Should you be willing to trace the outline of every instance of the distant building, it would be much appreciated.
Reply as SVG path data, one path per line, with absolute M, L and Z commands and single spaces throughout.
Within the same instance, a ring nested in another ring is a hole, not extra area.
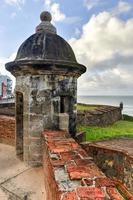
M 6 98 L 10 98 L 12 95 L 12 81 L 10 77 L 6 75 L 0 75 L 0 99 Z

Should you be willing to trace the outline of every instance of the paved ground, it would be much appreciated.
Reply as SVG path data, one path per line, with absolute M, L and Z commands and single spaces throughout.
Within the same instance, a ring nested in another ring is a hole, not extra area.
M 2 144 L 0 144 L 0 200 L 46 200 L 45 197 L 45 193 L 44 180 L 43 171 L 42 167 L 36 168 L 30 168 L 24 165 L 24 163 L 18 159 L 15 155 L 15 151 L 14 147 L 8 145 Z
M 120 150 L 125 151 L 131 156 L 133 156 L 133 139 L 127 139 L 124 138 L 120 139 L 113 139 L 105 141 L 97 142 L 95 143 L 101 146 L 103 146 L 108 147 L 112 149 L 116 149 Z

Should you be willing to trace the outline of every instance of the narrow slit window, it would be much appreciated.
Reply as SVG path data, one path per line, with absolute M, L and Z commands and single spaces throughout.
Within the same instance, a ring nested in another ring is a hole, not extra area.
M 65 98 L 66 97 L 62 96 L 60 98 L 60 112 L 63 113 L 65 112 Z

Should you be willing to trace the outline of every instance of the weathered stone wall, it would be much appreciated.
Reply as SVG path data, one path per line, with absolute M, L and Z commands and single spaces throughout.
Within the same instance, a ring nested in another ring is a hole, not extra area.
M 89 156 L 93 156 L 94 161 L 101 170 L 109 177 L 113 178 L 113 177 L 125 184 L 128 189 L 133 193 L 133 157 L 128 155 L 128 153 L 121 151 L 105 147 L 101 147 L 95 144 L 87 144 L 87 143 L 83 145 L 83 146 L 88 153 Z
M 13 117 L 4 116 L 0 115 L 0 143 L 10 144 L 11 145 L 15 145 L 15 118 Z
M 58 131 L 52 131 L 48 130 L 43 132 L 44 138 L 44 150 L 43 163 L 45 179 L 46 191 L 47 196 L 46 199 L 51 200 L 82 200 L 93 199 L 91 200 L 102 199 L 123 200 L 123 198 L 116 188 L 116 182 L 109 178 L 107 178 L 95 164 L 92 159 L 92 157 L 88 156 L 86 152 L 81 148 L 81 146 L 76 143 L 74 139 L 69 136 L 66 132 Z M 126 188 L 119 188 L 126 197 L 131 200 L 133 196 L 126 192 Z
M 120 107 L 106 106 L 98 106 L 99 107 L 93 110 L 79 111 L 78 110 L 77 119 L 77 123 L 81 125 L 94 126 L 105 126 L 110 125 L 119 120 L 122 119 L 122 111 Z
M 47 75 L 32 75 L 18 76 L 16 79 L 16 112 L 18 121 L 17 122 L 17 147 L 18 155 L 22 150 L 20 145 L 22 142 L 22 137 L 24 138 L 23 143 L 24 141 L 24 159 L 26 162 L 29 161 L 29 164 L 32 165 L 42 164 L 42 132 L 45 129 L 59 129 L 59 120 L 61 121 L 61 118 L 59 119 L 59 113 L 63 112 L 69 114 L 69 125 L 68 130 L 70 133 L 74 133 L 76 129 L 76 113 L 74 109 L 74 105 L 76 104 L 77 84 L 77 78 L 73 77 L 64 76 L 58 75 Z M 20 105 L 23 100 L 23 119 L 20 119 L 20 115 L 19 111 L 21 106 Z M 22 94 L 23 98 L 18 101 L 20 93 Z M 23 136 L 20 132 L 23 128 Z M 19 123 L 23 120 L 23 125 Z M 18 128 L 21 126 L 22 128 Z
M 1 104 L 0 102 L 0 115 L 14 116 L 15 114 L 15 103 L 3 103 Z

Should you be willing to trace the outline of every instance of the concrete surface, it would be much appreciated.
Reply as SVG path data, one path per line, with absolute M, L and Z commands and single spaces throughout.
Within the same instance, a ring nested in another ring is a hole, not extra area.
M 42 167 L 36 168 L 32 168 L 27 166 L 20 160 L 16 157 L 14 147 L 8 145 L 2 144 L 0 144 L 0 200 L 46 200 L 45 195 L 45 189 L 44 180 L 43 169 Z

